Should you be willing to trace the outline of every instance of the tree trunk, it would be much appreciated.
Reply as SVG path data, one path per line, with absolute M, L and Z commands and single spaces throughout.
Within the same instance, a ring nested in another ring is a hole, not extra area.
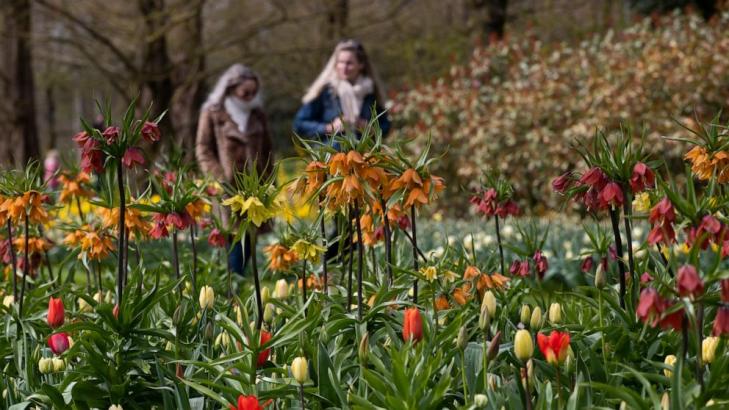
M 485 44 L 502 39 L 504 35 L 504 29 L 507 18 L 507 12 L 508 0 L 467 0 L 466 4 L 468 19 L 468 26 L 474 40 L 478 44 Z
M 186 161 L 194 161 L 194 148 L 197 129 L 197 123 L 200 108 L 204 101 L 205 95 L 204 81 L 206 64 L 205 55 L 203 51 L 203 21 L 202 16 L 204 0 L 200 0 L 192 5 L 193 11 L 190 17 L 182 26 L 183 31 L 180 35 L 184 40 L 180 42 L 185 48 L 179 52 L 178 59 L 183 62 L 176 64 L 176 70 L 173 74 L 175 93 L 172 103 L 171 112 L 173 122 L 175 126 L 176 145 L 184 150 Z
M 138 0 L 138 7 L 143 16 L 146 38 L 143 54 L 143 63 L 140 73 L 139 81 L 144 87 L 141 100 L 141 109 L 146 110 L 152 104 L 151 115 L 153 119 L 170 107 L 173 95 L 172 66 L 168 53 L 166 30 L 163 29 L 167 23 L 167 13 L 164 0 Z M 165 116 L 159 125 L 163 135 L 166 147 L 170 148 L 175 145 L 172 136 L 174 130 L 170 114 Z M 163 144 L 154 144 L 158 146 Z
M 40 160 L 40 153 L 36 120 L 35 87 L 34 83 L 31 56 L 31 9 L 30 0 L 10 0 L 3 3 L 0 10 L 2 11 L 6 34 L 3 40 L 4 70 L 6 81 L 5 94 L 7 101 L 8 128 L 6 143 L 0 152 L 0 163 L 21 168 L 31 159 Z
M 326 18 L 326 23 L 324 26 L 324 35 L 325 39 L 335 41 L 341 40 L 345 36 L 349 13 L 348 0 L 325 0 L 325 6 L 326 10 L 325 14 Z

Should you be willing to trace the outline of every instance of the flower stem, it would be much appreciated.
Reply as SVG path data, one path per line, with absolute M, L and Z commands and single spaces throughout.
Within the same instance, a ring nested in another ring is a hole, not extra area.
M 467 382 L 466 378 L 465 369 L 465 351 L 461 349 L 461 369 L 463 392 L 464 398 L 464 402 L 468 402 Z
M 302 283 L 303 297 L 302 301 L 302 305 L 305 306 L 306 305 L 307 297 L 307 281 L 306 266 L 306 262 L 305 258 L 303 262 Z M 307 312 L 305 307 L 304 312 L 305 317 L 307 313 Z
M 495 214 L 495 227 L 500 258 L 500 272 L 503 277 L 505 275 L 504 260 L 502 244 L 500 232 L 499 216 Z
M 632 214 L 632 203 L 630 194 L 626 192 L 626 197 L 623 203 L 623 216 L 626 235 L 626 245 L 628 254 L 629 266 L 629 273 L 631 278 L 632 288 L 634 291 L 638 289 L 636 283 L 636 274 L 634 264 L 632 244 L 632 224 L 631 220 Z M 631 296 L 631 304 L 635 306 L 634 297 Z
M 622 241 L 619 228 L 619 211 L 614 208 L 610 208 L 610 214 L 618 260 L 620 292 L 619 297 L 620 308 L 625 309 L 625 295 L 626 291 L 625 268 L 623 257 Z
M 482 353 L 483 367 L 483 382 L 486 389 L 488 390 L 489 387 L 488 382 L 488 340 L 486 333 L 484 333 L 483 349 Z
M 558 399 L 558 408 L 562 408 L 562 400 L 560 374 L 560 366 L 561 365 L 557 364 L 556 369 L 556 391 Z
M 604 331 L 603 307 L 602 290 L 598 290 L 598 295 L 599 317 L 599 322 L 601 330 L 601 341 L 603 361 L 604 363 L 603 368 L 607 376 L 608 372 L 607 357 L 606 353 Z
M 78 196 L 76 196 L 75 199 L 76 204 L 81 222 L 84 223 L 85 223 L 85 216 L 82 210 L 81 203 L 80 205 L 80 200 Z
M 698 346 L 696 355 L 697 359 L 696 366 L 696 377 L 699 382 L 700 389 L 699 394 L 704 390 L 703 369 L 704 366 L 702 353 L 703 351 L 702 340 L 703 342 L 703 326 L 704 306 L 702 302 L 698 302 L 696 306 L 696 322 L 697 342 L 697 346 Z
M 413 268 L 416 273 L 419 269 L 418 264 L 418 251 L 417 242 L 416 215 L 416 210 L 415 205 L 411 205 L 411 222 L 412 236 L 413 258 Z M 418 303 L 418 281 L 417 276 L 414 281 L 413 288 L 413 303 L 416 304 Z
M 8 244 L 11 256 L 11 260 L 13 271 L 13 292 L 14 300 L 18 300 L 17 275 L 17 263 L 15 250 L 13 240 L 11 222 L 10 218 L 8 218 L 6 223 L 7 227 L 8 237 L 9 244 Z
M 362 301 L 363 297 L 363 273 L 364 251 L 364 244 L 360 220 L 360 209 L 358 205 L 355 208 L 356 227 L 358 242 L 358 271 L 357 275 L 358 289 L 358 320 L 361 321 L 362 319 L 363 305 Z
M 120 200 L 118 230 L 119 229 L 117 242 L 118 250 L 117 293 L 117 304 L 121 306 L 123 294 L 123 279 L 125 275 L 124 251 L 123 251 L 125 243 L 124 239 L 125 221 L 125 193 L 123 173 L 123 169 L 121 159 L 117 160 L 117 176 L 119 195 Z
M 302 410 L 305 410 L 304 390 L 303 384 L 300 384 L 299 387 L 299 395 L 300 399 L 301 407 Z
M 385 246 L 387 267 L 388 279 L 390 285 L 393 285 L 394 277 L 392 267 L 392 241 L 389 223 L 387 216 L 387 205 L 384 198 L 380 197 L 380 202 L 383 214 L 383 225 L 385 237 Z
M 196 289 L 196 280 L 197 260 L 196 241 L 195 236 L 196 224 L 193 222 L 190 226 L 190 237 L 192 252 L 193 259 L 192 260 L 191 283 L 192 290 L 192 294 L 195 295 L 197 294 Z
M 260 283 L 259 279 L 257 266 L 256 245 L 256 233 L 254 229 L 250 234 L 251 257 L 255 288 L 257 309 L 258 313 L 256 321 L 256 328 L 260 331 L 262 325 L 263 315 L 263 308 L 262 303 Z
M 180 274 L 178 254 L 178 245 L 177 247 L 178 235 L 177 228 L 174 228 L 172 234 L 172 249 L 173 265 L 175 272 L 177 281 L 180 279 Z
M 325 250 L 322 254 L 321 258 L 323 277 L 323 288 L 325 295 L 328 295 L 328 273 L 327 254 L 328 244 L 326 238 L 325 217 L 323 213 L 324 211 L 322 205 L 322 198 L 320 195 L 319 206 L 319 211 L 321 215 L 321 225 L 322 245 Z
M 523 370 L 525 383 L 524 390 L 525 396 L 526 410 L 532 410 L 531 396 L 530 395 L 529 389 L 528 370 L 526 362 L 525 362 Z
M 354 255 L 353 253 L 354 249 L 354 245 L 353 240 L 354 232 L 352 221 L 352 208 L 353 207 L 349 206 L 347 216 L 346 218 L 348 226 L 347 228 L 348 236 L 349 253 L 348 264 L 348 283 L 347 312 L 351 312 L 351 307 L 353 300 L 353 293 L 352 289 L 353 283 L 353 265 Z
M 29 242 L 28 229 L 29 223 L 27 210 L 24 214 L 24 265 L 23 272 L 21 289 L 20 293 L 19 310 L 19 317 L 22 318 L 25 289 L 26 287 L 27 274 L 30 269 L 28 251 L 29 253 Z
M 656 243 L 656 245 L 657 249 L 662 261 L 670 276 L 673 278 L 674 276 L 672 269 L 668 260 L 664 254 L 661 247 L 660 243 Z

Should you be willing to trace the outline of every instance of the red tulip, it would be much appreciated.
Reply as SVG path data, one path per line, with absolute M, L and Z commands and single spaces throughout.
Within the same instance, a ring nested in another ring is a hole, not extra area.
M 49 300 L 48 307 L 47 322 L 51 328 L 56 328 L 62 326 L 65 320 L 64 315 L 65 311 L 63 302 L 61 298 L 55 298 L 51 297 Z
M 114 317 L 114 318 L 118 320 L 119 312 L 119 305 L 117 304 L 115 304 L 114 309 L 113 307 L 112 313 Z
M 153 122 L 147 121 L 142 127 L 141 132 L 141 136 L 148 142 L 152 143 L 161 140 L 161 132 L 157 124 Z
M 555 192 L 562 194 L 569 188 L 573 181 L 572 176 L 572 172 L 568 171 L 556 178 L 552 182 L 552 187 Z
M 632 175 L 630 181 L 631 190 L 635 193 L 639 193 L 648 188 L 653 188 L 655 181 L 655 176 L 652 170 L 645 164 L 641 162 L 637 162 L 634 167 Z
M 49 337 L 47 341 L 48 345 L 51 350 L 55 355 L 59 355 L 63 353 L 68 349 L 70 344 L 68 336 L 65 332 L 62 332 L 53 334 Z
M 637 317 L 645 323 L 649 323 L 653 328 L 657 323 L 659 318 L 665 309 L 665 302 L 656 289 L 650 287 L 643 290 L 640 295 L 639 304 L 636 310 Z
M 270 354 L 270 348 L 266 348 L 266 349 L 260 352 L 257 358 L 257 367 L 263 366 L 268 359 Z M 269 342 L 272 337 L 270 333 L 262 329 L 260 335 L 259 347 L 260 347 Z
M 713 327 L 712 334 L 715 336 L 729 335 L 729 307 L 720 307 L 717 312 Z
M 133 147 L 129 147 L 125 152 L 122 158 L 122 162 L 125 167 L 130 168 L 134 167 L 136 163 L 136 165 L 144 165 L 145 161 L 143 154 L 142 156 L 142 152 L 139 148 Z
M 208 237 L 208 242 L 210 246 L 215 247 L 225 247 L 226 241 L 224 236 L 220 231 L 219 229 L 215 228 L 213 229 L 212 229 Z
M 111 145 L 113 144 L 118 140 L 119 136 L 119 131 L 120 133 L 119 127 L 111 126 L 107 128 L 102 132 L 102 135 L 106 140 L 107 145 Z
M 616 208 L 622 205 L 624 201 L 624 197 L 623 192 L 619 184 L 613 182 L 609 182 L 600 192 L 600 203 L 601 207 L 611 207 Z
M 556 366 L 562 363 L 566 358 L 570 341 L 570 337 L 568 333 L 564 332 L 564 333 L 554 330 L 548 337 L 542 333 L 538 333 L 537 338 L 537 343 L 541 351 L 548 363 Z
M 679 268 L 676 282 L 678 293 L 682 296 L 690 296 L 694 297 L 699 296 L 704 293 L 704 287 L 703 282 L 694 266 L 690 265 L 685 265 Z
M 403 328 L 402 332 L 403 340 L 407 342 L 412 340 L 415 343 L 422 339 L 422 319 L 419 310 L 416 308 L 409 308 L 404 311 Z
M 237 401 L 237 406 L 230 404 L 229 406 L 230 410 L 263 410 L 263 408 L 256 397 L 252 395 L 248 396 L 240 395 Z

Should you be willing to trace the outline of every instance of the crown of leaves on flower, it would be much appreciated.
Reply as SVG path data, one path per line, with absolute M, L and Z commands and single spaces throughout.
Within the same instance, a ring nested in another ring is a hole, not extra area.
M 20 223 L 27 213 L 30 224 L 44 223 L 49 220 L 46 189 L 46 185 L 41 176 L 41 167 L 37 161 L 32 160 L 21 170 L 10 170 L 0 173 L 0 222 L 5 223 L 8 218 L 15 223 Z
M 721 112 L 719 112 L 708 122 L 703 122 L 696 117 L 694 122 L 699 128 L 694 129 L 677 121 L 675 122 L 696 138 L 686 138 L 676 137 L 668 139 L 687 143 L 694 146 L 683 157 L 691 163 L 691 171 L 699 180 L 706 181 L 716 178 L 719 183 L 729 182 L 729 125 L 720 125 Z

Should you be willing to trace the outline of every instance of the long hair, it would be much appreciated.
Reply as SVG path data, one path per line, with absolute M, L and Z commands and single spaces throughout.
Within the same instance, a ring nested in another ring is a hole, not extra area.
M 229 93 L 230 89 L 240 84 L 245 80 L 254 80 L 257 84 L 257 93 L 255 98 L 260 100 L 262 85 L 259 76 L 253 70 L 246 66 L 238 63 L 231 66 L 221 75 L 212 91 L 209 95 L 202 107 L 203 110 L 207 109 L 216 104 L 222 104 L 224 99 Z
M 341 41 L 337 44 L 332 54 L 319 75 L 314 82 L 310 85 L 302 99 L 303 103 L 309 103 L 318 97 L 325 88 L 337 79 L 335 68 L 337 56 L 340 51 L 350 51 L 354 53 L 358 61 L 363 64 L 363 71 L 361 74 L 372 79 L 374 86 L 374 91 L 376 99 L 378 105 L 384 106 L 386 99 L 384 87 L 371 62 L 362 44 L 355 40 L 350 39 Z

